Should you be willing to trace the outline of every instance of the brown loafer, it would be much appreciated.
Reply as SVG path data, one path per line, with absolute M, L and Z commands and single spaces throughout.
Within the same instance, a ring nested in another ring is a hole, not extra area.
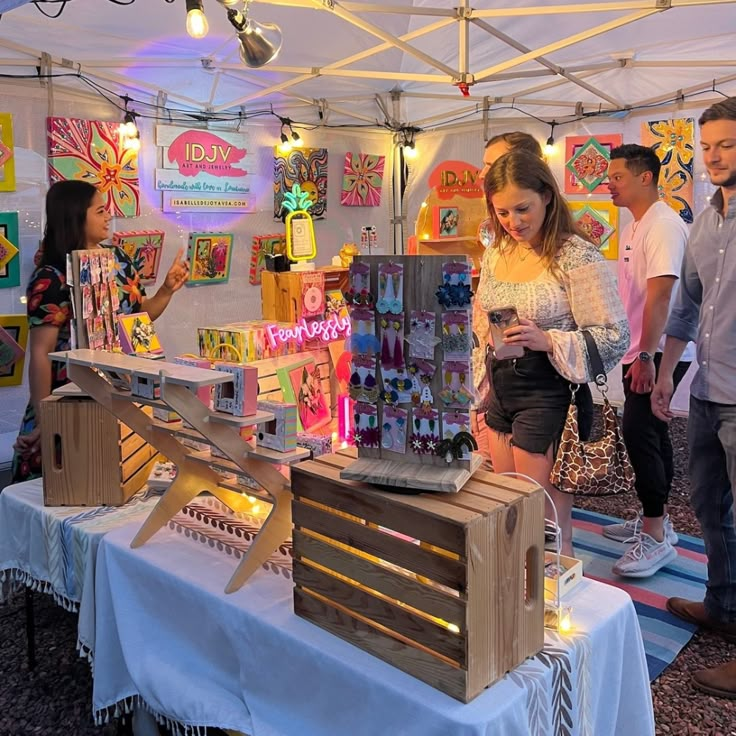
M 695 687 L 700 690 L 714 696 L 730 699 L 736 699 L 736 660 L 726 663 L 717 667 L 696 671 L 692 676 L 692 682 Z
M 722 623 L 714 620 L 707 614 L 703 601 L 691 601 L 683 598 L 673 597 L 667 600 L 666 607 L 669 612 L 681 619 L 697 626 L 711 631 L 720 635 L 727 641 L 732 642 L 736 642 L 736 623 Z

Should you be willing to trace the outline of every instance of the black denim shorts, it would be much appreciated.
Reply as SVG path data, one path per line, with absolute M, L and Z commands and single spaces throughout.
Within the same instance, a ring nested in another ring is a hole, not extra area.
M 499 433 L 511 435 L 512 444 L 530 453 L 545 454 L 550 447 L 556 452 L 563 429 L 571 398 L 571 384 L 554 369 L 546 353 L 535 351 L 526 351 L 523 357 L 516 359 L 497 360 L 489 350 L 486 360 L 490 389 L 485 417 L 487 426 Z M 576 394 L 580 439 L 588 439 L 592 427 L 593 413 L 592 397 L 588 384 L 580 385 Z

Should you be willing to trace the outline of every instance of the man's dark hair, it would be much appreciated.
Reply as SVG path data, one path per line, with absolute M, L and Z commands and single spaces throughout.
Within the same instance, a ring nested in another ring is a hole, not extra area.
M 721 120 L 725 120 L 736 121 L 736 97 L 730 97 L 712 105 L 703 112 L 698 121 L 699 126 L 702 126 L 704 123 Z
M 661 167 L 661 163 L 655 152 L 650 148 L 637 144 L 624 144 L 613 149 L 610 156 L 610 160 L 621 159 L 625 160 L 627 169 L 636 175 L 638 175 L 648 171 L 652 173 L 653 186 L 657 186 Z

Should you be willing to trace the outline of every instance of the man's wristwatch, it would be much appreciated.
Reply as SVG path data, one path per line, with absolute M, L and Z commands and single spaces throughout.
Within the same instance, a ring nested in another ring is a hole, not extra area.
M 651 353 L 644 351 L 640 351 L 637 356 L 638 360 L 644 363 L 650 362 L 653 360 L 653 356 Z

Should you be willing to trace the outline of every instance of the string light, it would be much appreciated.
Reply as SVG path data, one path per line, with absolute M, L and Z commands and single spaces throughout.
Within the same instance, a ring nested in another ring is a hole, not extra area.
M 128 109 L 129 97 L 124 96 L 121 98 L 124 103 L 124 119 L 118 129 L 123 149 L 125 150 L 138 151 L 141 145 L 140 134 L 136 122 L 137 113 Z
M 555 151 L 555 147 L 554 130 L 556 125 L 556 121 L 552 121 L 550 124 L 551 129 L 550 134 L 546 142 L 544 149 L 544 153 L 547 155 L 552 155 Z
M 203 9 L 203 0 L 186 0 L 186 7 L 187 11 L 186 22 L 186 30 L 190 37 L 197 39 L 204 38 L 208 32 L 208 22 Z
M 279 153 L 287 153 L 292 150 L 293 147 L 298 147 L 303 145 L 303 140 L 297 131 L 294 130 L 292 122 L 290 118 L 283 118 L 279 116 L 279 119 L 281 123 L 281 129 L 280 138 L 281 142 L 278 146 Z

